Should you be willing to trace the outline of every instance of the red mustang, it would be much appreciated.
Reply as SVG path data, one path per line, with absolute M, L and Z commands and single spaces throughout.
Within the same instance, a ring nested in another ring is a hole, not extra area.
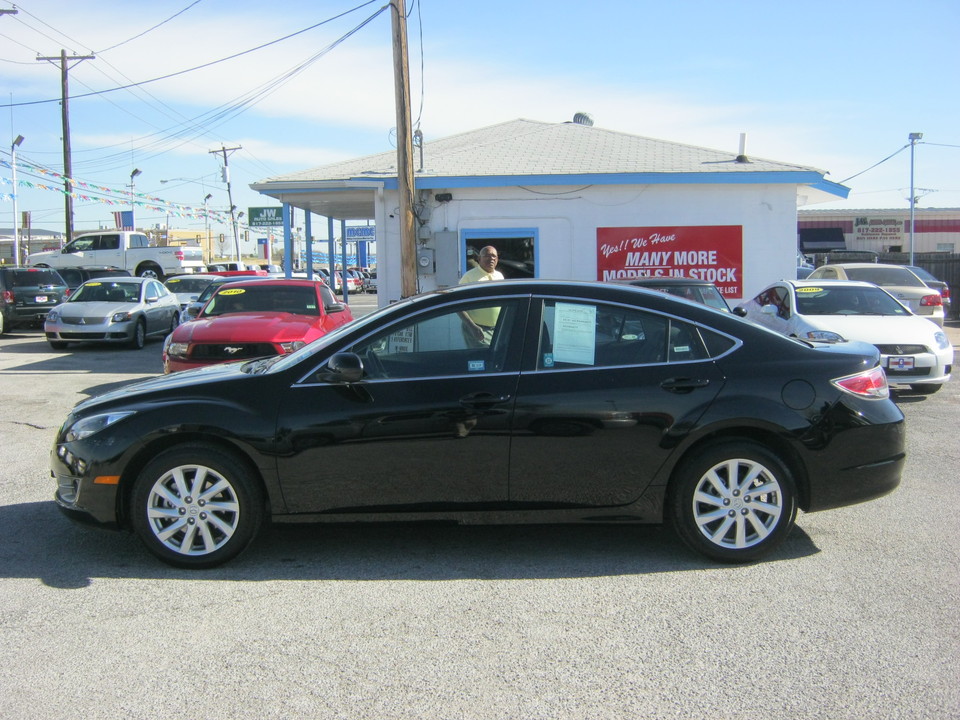
M 290 353 L 352 320 L 353 316 L 348 306 L 339 303 L 329 288 L 320 281 L 301 279 L 277 279 L 254 282 L 241 281 L 225 284 L 213 295 L 194 320 L 180 325 L 166 339 L 163 350 L 164 373 L 168 373 L 220 363 Z

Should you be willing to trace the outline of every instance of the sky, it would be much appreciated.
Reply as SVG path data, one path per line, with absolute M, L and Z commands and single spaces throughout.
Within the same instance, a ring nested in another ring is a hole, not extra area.
M 598 128 L 737 153 L 742 132 L 749 156 L 816 167 L 852 189 L 848 199 L 808 206 L 817 209 L 909 208 L 912 132 L 924 133 L 914 149 L 914 185 L 918 208 L 960 208 L 960 51 L 960 3 L 955 0 L 809 2 L 595 0 L 592 4 L 557 0 L 406 0 L 412 119 L 428 141 L 518 118 L 561 123 L 587 111 Z M 69 63 L 69 116 L 73 177 L 93 189 L 74 204 L 76 232 L 114 226 L 112 211 L 130 209 L 124 198 L 130 192 L 176 205 L 169 213 L 138 206 L 137 226 L 202 229 L 203 221 L 190 215 L 210 193 L 210 209 L 229 209 L 220 148 L 239 148 L 227 154 L 233 202 L 239 210 L 278 203 L 249 189 L 249 183 L 330 163 L 394 149 L 395 111 L 391 19 L 386 0 L 280 0 L 274 4 L 244 0 L 153 0 L 149 2 L 29 0 L 13 4 L 0 0 L 0 8 L 19 11 L 0 15 L 0 225 L 12 226 L 11 144 L 18 135 L 18 181 L 61 187 L 54 173 L 63 172 L 60 54 L 96 57 Z M 63 231 L 65 202 L 59 190 L 19 187 L 18 210 L 30 210 L 33 227 Z M 323 238 L 326 224 L 314 221 L 314 234 Z

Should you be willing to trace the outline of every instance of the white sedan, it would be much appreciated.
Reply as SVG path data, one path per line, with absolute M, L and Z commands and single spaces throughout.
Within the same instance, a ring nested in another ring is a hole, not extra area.
M 933 322 L 915 314 L 884 290 L 868 282 L 833 280 L 783 280 L 770 285 L 755 297 L 738 305 L 734 312 L 781 334 L 815 342 L 863 341 L 878 347 L 890 384 L 909 385 L 914 391 L 927 394 L 936 392 L 950 377 L 954 349 L 942 329 Z

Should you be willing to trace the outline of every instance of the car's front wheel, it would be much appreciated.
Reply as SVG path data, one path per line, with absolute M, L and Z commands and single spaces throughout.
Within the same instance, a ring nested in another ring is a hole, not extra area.
M 142 317 L 137 320 L 131 337 L 129 342 L 131 349 L 141 349 L 145 346 L 146 340 L 146 325 L 145 321 Z
M 163 452 L 143 469 L 133 486 L 131 514 L 133 528 L 150 551 L 162 560 L 178 567 L 207 568 L 219 565 L 235 557 L 250 544 L 262 522 L 264 503 L 260 483 L 242 462 L 228 452 L 201 444 L 190 444 Z
M 786 538 L 793 526 L 797 510 L 797 495 L 793 478 L 785 464 L 773 453 L 761 445 L 748 441 L 718 441 L 702 448 L 678 467 L 671 485 L 668 502 L 670 518 L 680 537 L 693 549 L 715 560 L 726 562 L 751 562 L 770 552 Z

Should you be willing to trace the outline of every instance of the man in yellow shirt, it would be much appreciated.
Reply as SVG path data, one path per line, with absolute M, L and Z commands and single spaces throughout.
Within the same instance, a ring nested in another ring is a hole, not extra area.
M 497 305 L 475 309 L 462 313 L 464 337 L 469 347 L 489 347 L 498 318 L 500 309 Z M 498 261 L 498 252 L 494 246 L 485 246 L 480 252 L 478 265 L 464 274 L 460 280 L 459 284 L 500 280 L 505 278 L 496 268 Z

